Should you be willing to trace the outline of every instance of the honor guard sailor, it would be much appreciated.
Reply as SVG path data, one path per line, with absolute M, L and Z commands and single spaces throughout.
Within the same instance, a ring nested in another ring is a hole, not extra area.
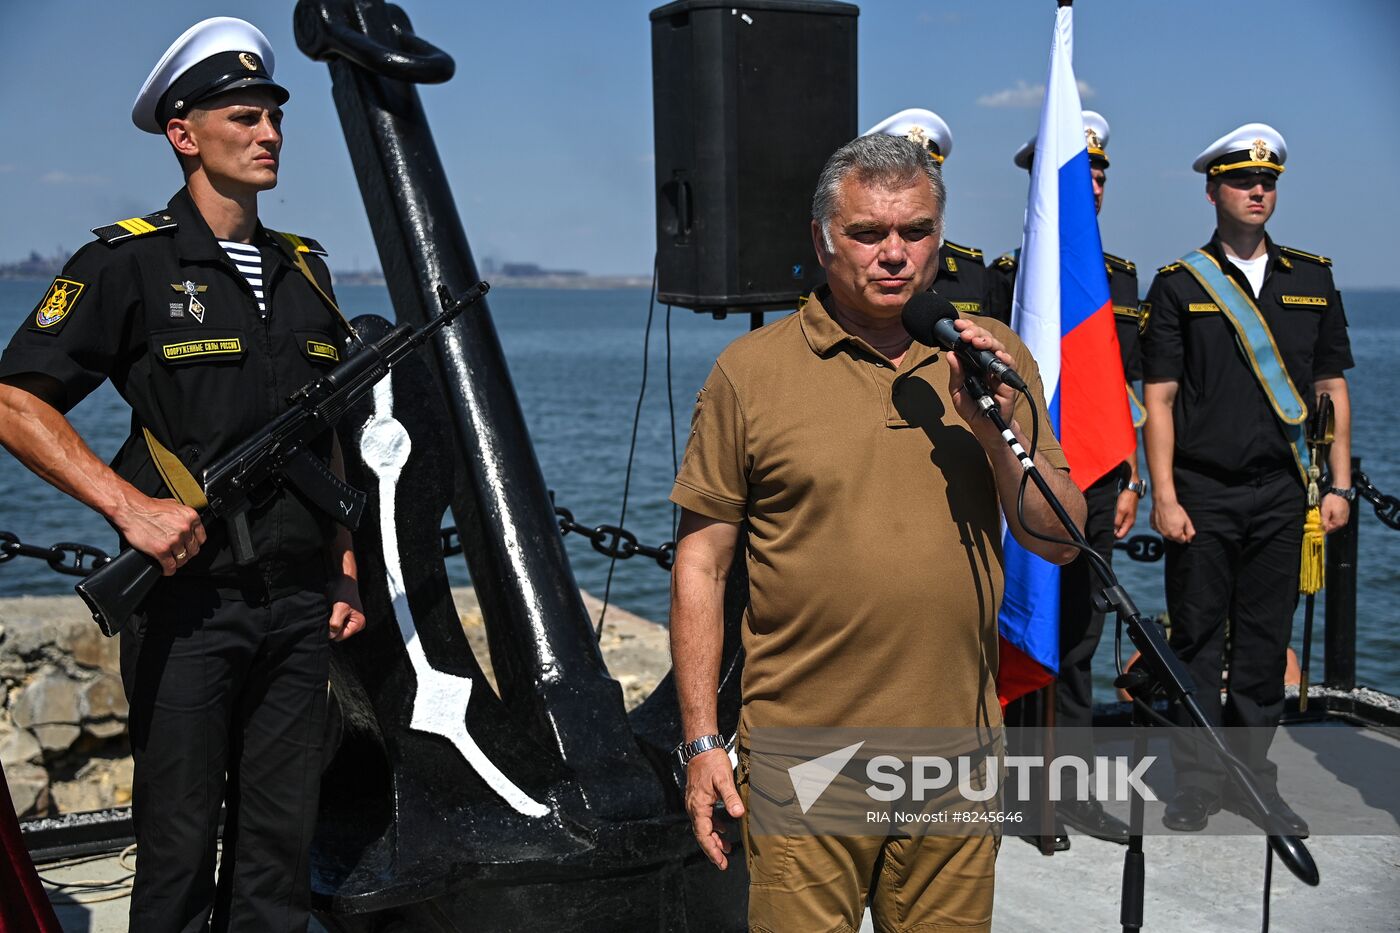
M 988 282 L 983 250 L 958 244 L 944 239 L 938 252 L 937 275 L 932 288 L 952 303 L 960 313 L 987 314 Z M 938 114 L 924 109 L 912 108 L 897 112 L 869 129 L 864 135 L 882 134 L 907 138 L 924 148 L 931 159 L 941 167 L 952 151 L 953 140 L 950 128 Z
M 315 241 L 266 230 L 258 220 L 257 195 L 277 185 L 283 105 L 290 95 L 273 77 L 274 54 L 262 32 L 240 19 L 217 17 L 194 25 L 170 46 L 137 94 L 131 120 L 175 150 L 186 182 L 162 210 L 95 227 L 96 239 L 77 252 L 16 332 L 0 360 L 0 441 L 26 466 L 107 518 L 127 546 L 158 560 L 165 575 L 121 634 L 121 664 L 134 760 L 133 815 L 138 852 L 129 928 L 140 931 L 305 930 L 309 919 L 308 850 L 316 812 L 328 675 L 328 638 L 344 638 L 363 627 L 350 536 L 291 489 L 281 489 L 248 515 L 254 563 L 236 563 L 223 524 L 204 529 L 196 511 L 204 502 L 197 475 L 287 408 L 287 396 L 336 362 L 347 328 L 334 306 L 329 276 Z M 107 379 L 132 408 L 132 431 L 110 466 L 97 460 L 63 415 Z M 339 447 L 327 434 L 312 452 L 339 471 Z M 226 807 L 217 890 L 215 874 L 221 807 Z
M 1060 580 L 1060 667 L 1055 695 L 1055 722 L 1064 732 L 1057 738 L 1062 752 L 1093 762 L 1094 756 L 1091 740 L 1093 701 L 1091 662 L 1101 637 L 1105 615 L 1093 605 L 1098 583 L 1090 565 L 1082 556 L 1062 570 Z M 1091 545 L 1106 560 L 1112 562 L 1115 541 L 1126 536 L 1133 527 L 1138 503 L 1147 490 L 1134 456 L 1095 481 L 1084 492 L 1089 511 L 1084 530 Z M 1136 427 L 1141 425 L 1145 413 L 1132 385 L 1142 377 L 1138 344 L 1140 315 L 1137 273 L 1134 262 L 1104 252 L 1104 256 L 1128 398 Z M 1089 835 L 1116 842 L 1127 842 L 1128 826 L 1104 810 L 1100 802 L 1091 797 L 1086 801 L 1062 801 L 1056 805 L 1057 824 L 1068 824 Z M 1083 117 L 1096 214 L 1101 212 L 1110 164 L 1106 151 L 1111 128 L 1099 112 L 1084 110 Z M 992 314 L 1005 322 L 1010 322 L 1019 255 L 1019 249 L 1002 255 L 989 268 Z M 1015 166 L 1030 171 L 1037 141 L 1034 135 L 1013 155 Z M 1060 852 L 1071 845 L 1062 825 L 1056 826 L 1054 847 Z
M 1147 421 L 1144 432 L 1153 492 L 1152 524 L 1166 539 L 1166 591 L 1173 649 L 1189 668 L 1206 718 L 1237 737 L 1231 749 L 1252 769 L 1278 822 L 1269 831 L 1305 835 L 1308 826 L 1277 794 L 1276 767 L 1266 758 L 1271 735 L 1283 710 L 1286 652 L 1299 591 L 1308 481 L 1303 426 L 1320 393 L 1328 393 L 1335 407 L 1335 437 L 1328 466 L 1334 488 L 1319 497 L 1321 532 L 1346 524 L 1352 496 L 1350 469 L 1350 406 L 1344 371 L 1353 366 L 1344 311 L 1327 258 L 1276 244 L 1265 230 L 1275 208 L 1288 150 L 1282 136 L 1268 124 L 1249 123 L 1223 136 L 1198 155 L 1192 169 L 1205 175 L 1205 196 L 1214 208 L 1216 228 L 1208 243 L 1159 270 L 1148 295 L 1142 345 Z M 1178 792 L 1169 802 L 1162 822 L 1174 830 L 1200 830 L 1223 804 L 1261 822 L 1230 790 L 1218 762 L 1182 742 L 1174 750 Z M 1221 707 L 1223 668 L 1228 670 Z

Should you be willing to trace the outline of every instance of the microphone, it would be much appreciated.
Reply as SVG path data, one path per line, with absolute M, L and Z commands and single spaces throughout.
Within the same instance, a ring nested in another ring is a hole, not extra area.
M 976 372 L 993 376 L 1016 391 L 1027 391 L 1026 383 L 1013 368 L 1001 360 L 990 350 L 976 348 L 962 338 L 953 322 L 958 319 L 957 311 L 947 299 L 932 290 L 913 295 L 908 301 L 902 311 L 902 323 L 907 332 L 919 343 L 957 353 L 962 361 Z

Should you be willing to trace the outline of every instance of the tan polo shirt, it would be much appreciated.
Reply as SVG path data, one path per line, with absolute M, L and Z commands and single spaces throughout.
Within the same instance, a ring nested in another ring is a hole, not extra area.
M 896 367 L 864 341 L 845 332 L 823 307 L 818 293 L 797 313 L 739 338 L 722 352 L 698 398 L 684 458 L 670 500 L 689 510 L 728 522 L 747 521 L 750 604 L 745 618 L 742 737 L 755 727 L 822 726 L 957 727 L 1000 723 L 994 681 L 998 652 L 996 616 L 1003 592 L 1000 510 L 992 470 L 980 445 L 952 406 L 945 354 L 915 343 Z M 1047 421 L 1037 365 L 1017 336 L 996 320 L 978 318 L 1011 352 L 1041 411 L 1040 449 L 1055 468 L 1069 468 Z M 1015 412 L 1020 425 L 1029 426 L 1029 409 L 1021 399 Z

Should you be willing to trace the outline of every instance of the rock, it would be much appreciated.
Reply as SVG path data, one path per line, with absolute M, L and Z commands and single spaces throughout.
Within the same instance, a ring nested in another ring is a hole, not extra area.
M 5 769 L 5 776 L 17 816 L 22 818 L 47 814 L 50 805 L 49 778 L 47 773 L 43 768 L 33 765 L 23 764 L 15 767 Z
M 97 738 L 111 738 L 124 732 L 129 709 L 120 679 L 116 675 L 104 672 L 82 687 L 79 703 L 83 729 L 89 734 Z
M 42 749 L 38 741 L 32 733 L 24 729 L 16 729 L 0 724 L 0 765 L 6 770 L 24 764 L 39 764 L 42 760 Z
M 76 780 L 64 782 L 54 782 L 50 789 L 50 793 L 55 810 L 59 813 L 71 813 L 101 809 L 110 805 L 110 796 L 104 793 L 101 785 Z
M 32 727 L 32 731 L 45 752 L 50 755 L 58 755 L 68 750 L 83 732 L 78 725 L 60 724 L 43 724 Z
M 56 669 L 50 667 L 45 669 L 22 690 L 12 707 L 11 714 L 14 724 L 32 731 L 46 752 L 59 753 L 68 749 L 81 733 L 78 693 L 80 685 Z
M 120 656 L 120 639 L 105 637 L 94 623 L 89 620 L 70 627 L 65 634 L 65 643 L 60 645 L 68 650 L 75 662 L 84 667 L 88 668 L 114 672 L 119 670 Z

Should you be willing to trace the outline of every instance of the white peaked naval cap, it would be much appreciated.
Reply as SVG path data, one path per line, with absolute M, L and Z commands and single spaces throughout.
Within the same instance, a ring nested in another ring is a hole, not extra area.
M 133 104 L 132 121 L 140 130 L 162 135 L 170 118 L 183 116 L 198 102 L 225 92 L 248 86 L 267 86 L 277 95 L 280 104 L 290 96 L 287 91 L 273 81 L 274 53 L 265 35 L 249 22 L 233 17 L 212 17 L 191 26 L 166 51 L 147 77 Z
M 951 131 L 946 122 L 937 114 L 926 109 L 910 108 L 896 113 L 879 122 L 862 135 L 879 135 L 902 136 L 923 146 L 935 161 L 941 163 L 951 154 L 953 143 Z
M 1214 177 L 1225 174 L 1269 174 L 1276 177 L 1284 171 L 1283 167 L 1287 157 L 1287 146 L 1281 134 L 1275 128 L 1263 123 L 1247 123 L 1219 138 L 1198 155 L 1192 165 L 1193 170 Z
M 1083 110 L 1082 115 L 1085 131 L 1087 150 L 1092 164 L 1096 164 L 1105 169 L 1110 164 L 1106 154 L 1106 149 L 1109 138 L 1110 128 L 1106 119 L 1099 113 L 1089 110 Z M 1013 157 L 1014 164 L 1021 169 L 1029 170 L 1033 161 L 1035 147 L 1039 134 L 1033 136 L 1019 148 Z

